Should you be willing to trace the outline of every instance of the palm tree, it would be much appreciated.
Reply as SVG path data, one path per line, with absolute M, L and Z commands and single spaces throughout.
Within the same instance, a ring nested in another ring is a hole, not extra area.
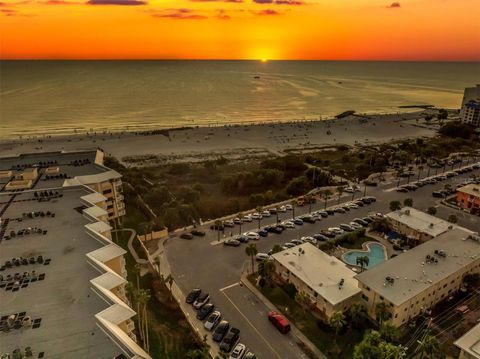
M 412 207 L 413 205 L 413 199 L 411 198 L 406 198 L 403 202 L 404 206 L 408 207 Z
M 242 231 L 242 225 L 243 221 L 242 219 L 244 215 L 244 213 L 243 212 L 239 212 L 237 215 L 237 216 L 240 220 L 239 225 L 239 235 L 241 235 Z
M 401 175 L 402 175 L 404 171 L 403 168 L 400 168 L 398 171 L 397 169 L 396 176 L 398 180 L 397 183 L 397 188 L 400 184 L 401 179 Z
M 252 272 L 253 275 L 254 271 L 254 258 L 258 252 L 256 245 L 257 244 L 252 243 L 248 245 L 245 250 L 246 254 L 246 255 L 250 256 L 251 260 Z
M 421 173 L 424 168 L 424 167 L 423 165 L 419 165 L 418 167 L 419 173 L 418 171 L 418 176 L 417 181 L 420 180 Z
M 311 300 L 307 293 L 306 293 L 302 291 L 298 291 L 295 295 L 295 300 L 302 308 L 303 313 L 304 317 L 306 313 L 305 310 L 305 306 L 309 305 L 311 302 Z
M 391 201 L 389 207 L 391 211 L 396 211 L 400 209 L 401 207 L 401 203 L 398 201 Z
M 125 290 L 127 294 L 127 297 L 131 305 L 133 305 L 134 294 L 135 288 L 134 290 L 134 286 L 129 280 L 125 285 Z
M 262 266 L 259 266 L 259 275 L 261 275 L 267 282 L 271 283 L 272 277 L 275 272 L 276 269 L 275 264 L 273 260 L 268 260 L 263 262 Z
M 165 280 L 166 283 L 168 283 L 170 291 L 170 295 L 171 299 L 173 299 L 172 284 L 173 286 L 174 279 L 172 275 L 170 274 L 168 274 L 167 278 Z
M 279 206 L 276 206 L 275 208 L 276 220 L 277 225 L 280 221 L 279 218 Z
M 290 203 L 292 207 L 292 219 L 296 218 L 295 217 L 295 209 L 296 201 L 294 200 L 293 199 Z
M 361 268 L 362 273 L 364 269 L 364 267 L 368 267 L 369 263 L 369 257 L 367 256 L 360 256 L 356 258 L 356 264 L 360 266 Z
M 395 326 L 391 324 L 385 323 L 383 323 L 380 328 L 379 332 L 383 339 L 388 342 L 393 343 L 397 343 L 401 336 L 399 329 Z
M 452 216 L 451 214 L 448 218 L 448 222 L 452 223 L 454 224 L 458 222 L 458 220 L 457 216 L 456 216 L 452 214 Z
M 257 206 L 256 209 L 257 213 L 259 214 L 258 219 L 258 228 L 260 231 L 261 218 L 261 214 L 263 210 L 263 207 L 261 206 Z
M 324 200 L 324 209 L 328 208 L 327 207 L 327 202 L 332 194 L 332 192 L 331 191 L 327 189 L 327 190 L 322 191 L 322 196 Z
M 429 207 L 427 210 L 427 213 L 433 216 L 436 214 L 437 210 L 436 208 L 432 206 L 433 207 Z
M 222 225 L 222 221 L 218 220 L 215 220 L 214 225 L 214 227 L 217 231 L 217 241 L 220 241 L 220 229 Z
M 360 327 L 367 317 L 366 309 L 364 305 L 360 303 L 353 303 L 348 310 L 348 312 L 350 319 L 355 326 Z
M 340 200 L 340 198 L 342 195 L 344 191 L 344 190 L 343 186 L 338 186 L 336 189 L 336 190 L 338 194 L 338 199 L 337 204 L 339 204 Z
M 329 318 L 328 323 L 330 327 L 334 330 L 335 334 L 334 340 L 336 341 L 339 333 L 346 324 L 345 318 L 344 314 L 340 311 L 336 311 L 338 312 L 333 313 L 331 317 Z
M 432 358 L 437 351 L 438 353 L 439 347 L 440 349 L 440 344 L 438 340 L 435 336 L 431 335 L 427 335 L 423 340 L 420 345 L 421 345 L 421 354 L 420 359 L 424 358 L 426 354 L 427 359 L 428 358 Z
M 383 302 L 379 302 L 378 304 L 377 302 L 375 309 L 375 313 L 377 321 L 381 324 L 385 321 L 389 319 L 390 319 L 391 315 L 390 311 L 388 310 L 387 305 Z
M 147 304 L 149 302 L 150 298 L 150 291 L 147 289 L 142 289 L 138 291 L 137 299 L 138 301 L 142 306 L 142 318 L 143 328 L 142 327 L 143 334 L 144 348 L 148 353 L 149 351 L 149 346 L 148 327 Z
M 277 244 L 275 244 L 272 248 L 272 249 L 271 253 L 274 254 L 282 251 L 283 249 L 281 245 Z

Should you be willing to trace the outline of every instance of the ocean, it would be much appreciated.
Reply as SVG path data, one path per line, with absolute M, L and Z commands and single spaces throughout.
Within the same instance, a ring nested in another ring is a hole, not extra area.
M 117 131 L 248 122 L 282 121 L 327 118 L 347 110 L 354 110 L 361 113 L 393 113 L 406 111 L 398 106 L 427 105 L 448 108 L 459 108 L 464 88 L 480 82 L 480 63 L 371 62 L 295 61 L 22 61 L 0 61 L 0 138 L 6 138 L 93 131 Z

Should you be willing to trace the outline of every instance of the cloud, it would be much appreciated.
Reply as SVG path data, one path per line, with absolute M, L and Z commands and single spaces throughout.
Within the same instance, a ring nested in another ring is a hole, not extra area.
M 228 15 L 226 11 L 227 10 L 221 9 L 218 10 L 217 18 L 221 20 L 230 20 L 231 18 L 232 17 Z
M 0 12 L 6 16 L 14 16 L 18 15 L 18 11 L 13 9 L 0 9 Z M 6 3 L 5 5 L 1 5 L 3 6 L 7 6 Z
M 261 4 L 272 4 L 273 2 L 273 0 L 253 0 L 254 3 Z
M 208 18 L 203 15 L 195 13 L 193 9 L 181 8 L 179 9 L 169 9 L 157 11 L 152 11 L 151 16 L 158 18 L 167 18 L 179 20 L 200 20 Z
M 93 5 L 125 5 L 129 6 L 146 5 L 147 3 L 146 1 L 142 0 L 89 0 L 86 4 Z
M 188 1 L 195 2 L 217 2 L 234 3 L 242 3 L 245 1 L 243 0 L 190 0 Z
M 84 2 L 79 2 L 73 1 L 75 2 L 60 0 L 47 0 L 40 3 L 47 5 L 77 5 L 84 4 Z
M 275 3 L 275 4 L 280 5 L 304 5 L 306 4 L 302 1 L 296 0 L 276 0 Z
M 277 11 L 272 9 L 265 9 L 260 11 L 254 12 L 256 11 L 252 12 L 257 15 L 263 16 L 272 15 L 280 15 L 280 12 Z
M 398 2 L 394 2 L 392 3 L 388 6 L 386 7 L 389 8 L 400 8 L 401 6 L 402 5 Z

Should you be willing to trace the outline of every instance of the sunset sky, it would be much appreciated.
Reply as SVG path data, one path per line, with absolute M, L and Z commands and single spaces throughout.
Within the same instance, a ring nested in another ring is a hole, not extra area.
M 64 0 L 0 0 L 0 58 L 103 59 L 107 58 L 174 59 L 312 59 L 335 60 L 451 60 L 480 61 L 480 0 L 305 0 Z

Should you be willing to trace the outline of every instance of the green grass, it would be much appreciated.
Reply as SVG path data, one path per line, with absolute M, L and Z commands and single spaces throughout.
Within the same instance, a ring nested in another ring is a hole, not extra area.
M 262 288 L 258 288 L 265 297 L 266 297 L 302 332 L 316 347 L 330 358 L 352 358 L 354 346 L 362 340 L 364 331 L 352 328 L 348 328 L 345 332 L 340 334 L 336 340 L 337 346 L 334 343 L 335 332 L 329 328 L 327 324 L 316 318 L 307 311 L 304 312 L 301 306 L 284 291 L 280 286 L 273 284 L 273 286 L 267 285 Z M 249 276 L 249 280 L 255 285 L 255 279 Z
M 357 241 L 353 244 L 351 244 L 345 241 L 342 245 L 342 247 L 349 249 L 363 249 L 362 244 L 368 242 L 377 242 L 376 240 L 372 238 L 367 236 L 364 236 L 360 238 L 356 240 Z

